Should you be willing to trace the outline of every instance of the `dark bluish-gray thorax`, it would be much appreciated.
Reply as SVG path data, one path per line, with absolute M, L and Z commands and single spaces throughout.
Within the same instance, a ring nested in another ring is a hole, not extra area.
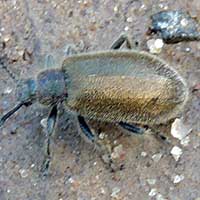
M 67 98 L 67 89 L 66 87 L 64 73 L 60 70 L 55 69 L 51 70 L 47 70 L 43 72 L 40 73 L 37 78 L 37 92 L 39 100 L 40 103 L 45 104 L 50 104 L 58 102 L 56 101 L 61 101 Z
M 38 100 L 41 104 L 48 105 L 56 103 L 60 101 L 62 101 L 67 98 L 67 92 L 64 74 L 61 70 L 56 69 L 52 69 L 50 70 L 46 70 L 38 74 L 38 76 L 34 79 L 28 79 L 20 81 L 17 87 L 17 95 L 18 101 L 28 103 L 32 103 L 36 100 Z

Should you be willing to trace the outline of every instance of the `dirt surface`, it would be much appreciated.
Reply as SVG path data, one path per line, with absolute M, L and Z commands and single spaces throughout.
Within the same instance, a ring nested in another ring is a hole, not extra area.
M 101 160 L 99 152 L 79 135 L 74 116 L 65 111 L 63 107 L 60 108 L 58 126 L 51 147 L 53 154 L 48 177 L 43 177 L 40 171 L 44 157 L 44 148 L 45 134 L 40 121 L 47 116 L 49 109 L 44 107 L 37 103 L 27 108 L 23 108 L 4 124 L 0 131 L 0 200 L 103 200 L 114 199 L 127 200 L 156 199 L 161 200 L 165 199 L 172 200 L 195 200 L 200 199 L 200 94 L 198 85 L 200 81 L 200 42 L 184 42 L 167 46 L 166 44 L 158 56 L 170 63 L 186 80 L 190 89 L 190 99 L 183 113 L 184 123 L 193 129 L 189 136 L 190 141 L 187 146 L 182 146 L 179 141 L 170 135 L 170 125 L 162 127 L 172 142 L 166 146 L 150 135 L 140 137 L 130 136 L 114 125 L 93 123 L 93 125 L 103 132 L 104 136 L 108 136 L 114 145 L 123 148 L 122 169 L 112 173 Z M 17 79 L 29 76 L 36 76 L 39 71 L 45 70 L 44 59 L 45 55 L 52 54 L 56 60 L 56 68 L 61 65 L 67 45 L 75 44 L 79 51 L 89 52 L 95 50 L 108 49 L 114 39 L 118 37 L 121 32 L 127 32 L 133 41 L 135 48 L 147 50 L 147 41 L 150 37 L 146 33 L 150 24 L 150 16 L 156 12 L 168 9 L 182 9 L 189 12 L 192 16 L 200 20 L 200 4 L 199 0 L 188 1 L 184 0 L 153 0 L 140 0 L 136 1 L 128 0 L 87 0 L 83 1 L 63 0 L 0 0 L 0 53 L 1 61 L 9 70 L 13 72 Z M 4 70 L 0 68 L 0 111 L 1 115 L 15 105 L 15 98 L 14 91 L 16 84 Z M 179 160 L 175 161 L 170 152 L 173 146 L 179 146 L 183 152 Z M 183 180 L 175 184 L 174 179 L 178 174 Z M 196 85 L 196 90 L 191 89 Z

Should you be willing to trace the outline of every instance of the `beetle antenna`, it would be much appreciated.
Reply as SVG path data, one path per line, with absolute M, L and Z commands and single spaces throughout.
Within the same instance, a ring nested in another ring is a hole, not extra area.
M 25 103 L 21 102 L 18 104 L 12 109 L 3 116 L 0 120 L 0 127 L 4 124 L 7 119 L 22 107 L 24 104 Z

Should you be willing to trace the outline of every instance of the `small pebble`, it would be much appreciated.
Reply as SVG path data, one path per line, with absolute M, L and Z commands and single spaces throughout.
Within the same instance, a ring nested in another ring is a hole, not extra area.
M 105 155 L 102 155 L 102 158 L 103 162 L 108 163 L 110 162 L 110 159 L 108 155 L 107 154 L 103 154 Z
M 184 175 L 176 175 L 175 177 L 174 175 L 173 182 L 174 183 L 176 184 L 179 183 L 183 180 L 184 180 Z
M 113 9 L 115 13 L 118 12 L 118 6 L 115 6 L 114 9 Z
M 191 50 L 192 49 L 188 47 L 186 48 L 185 49 L 186 52 L 190 52 Z
M 164 43 L 162 39 L 151 39 L 147 41 L 147 46 L 150 52 L 150 53 L 154 54 L 158 54 L 162 52 L 161 51 L 164 45 Z
M 68 180 L 70 184 L 71 182 L 71 184 L 75 182 L 75 181 L 71 176 Z
M 10 94 L 11 93 L 13 89 L 9 87 L 5 88 L 5 89 L 3 93 L 6 94 Z
M 47 119 L 49 118 L 43 118 L 40 122 L 41 126 L 45 129 L 47 128 Z
M 163 194 L 157 194 L 156 196 L 156 200 L 167 200 L 161 195 Z
M 163 7 L 163 10 L 168 10 L 169 7 L 166 5 Z
M 4 42 L 8 42 L 10 39 L 10 37 L 8 35 L 3 38 Z
M 156 181 L 156 179 L 147 179 L 147 183 L 150 185 L 155 185 Z
M 114 198 L 118 199 L 119 198 L 120 188 L 116 187 L 115 186 L 112 190 L 111 197 Z
M 146 10 L 146 8 L 147 8 L 145 4 L 142 4 L 140 8 L 142 10 Z
M 133 18 L 132 17 L 128 17 L 127 20 L 128 23 L 132 23 L 133 22 Z
M 147 152 L 141 152 L 141 156 L 144 157 L 148 156 L 147 155 Z
M 154 154 L 152 157 L 152 159 L 155 161 L 153 162 L 158 162 L 161 158 L 163 154 L 161 153 L 156 153 L 158 154 Z
M 101 194 L 105 194 L 106 193 L 104 188 L 100 188 L 100 192 Z
M 171 135 L 176 138 L 180 140 L 184 139 L 192 130 L 189 126 L 187 126 L 184 124 L 183 123 L 182 119 L 177 118 L 172 124 L 171 129 Z
M 115 159 L 122 158 L 124 154 L 125 153 L 123 149 L 123 145 L 121 144 L 119 145 L 115 147 L 114 147 L 113 151 L 111 155 L 112 159 Z
M 20 50 L 19 52 L 18 50 L 18 54 L 21 58 L 24 54 L 24 50 Z
M 190 138 L 191 137 L 187 136 L 181 140 L 181 145 L 186 146 L 188 145 L 190 141 Z
M 169 189 L 172 191 L 174 190 L 174 187 L 171 186 Z
M 171 151 L 172 152 L 170 152 L 176 161 L 178 161 L 180 157 L 182 154 L 183 153 L 181 148 L 177 146 L 174 146 Z
M 29 167 L 34 168 L 35 166 L 35 164 L 31 164 L 31 166 Z
M 105 132 L 104 134 L 103 132 L 99 134 L 99 139 L 103 140 L 105 137 Z
M 71 185 L 70 189 L 73 191 L 75 191 L 79 188 L 80 184 L 80 182 L 79 181 L 74 179 L 75 178 L 70 177 L 68 180 L 68 181 Z
M 183 18 L 180 22 L 183 27 L 188 25 L 188 20 L 185 18 Z
M 115 145 L 119 142 L 117 140 L 114 140 L 113 144 Z
M 127 25 L 124 29 L 124 31 L 128 31 L 129 29 L 129 27 Z
M 95 162 L 94 161 L 93 166 L 96 166 L 97 164 L 97 162 Z
M 2 133 L 3 137 L 4 136 L 8 135 L 8 130 L 3 128 Z
M 149 193 L 148 195 L 151 197 L 155 196 L 157 193 L 157 189 L 156 188 L 152 188 Z
M 28 175 L 28 174 L 27 170 L 23 169 L 20 169 L 19 172 L 22 178 L 26 178 Z
M 36 181 L 34 184 L 33 182 L 33 186 L 36 186 L 37 185 Z

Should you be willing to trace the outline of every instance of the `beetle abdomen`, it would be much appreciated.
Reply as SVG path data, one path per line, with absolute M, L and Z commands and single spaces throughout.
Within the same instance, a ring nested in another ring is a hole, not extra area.
M 187 97 L 186 87 L 181 77 L 161 60 L 154 57 L 146 53 L 134 52 L 114 52 L 107 52 L 91 54 L 85 54 L 81 56 L 77 56 L 71 57 L 64 62 L 63 69 L 69 78 L 68 89 L 69 93 L 67 105 L 68 107 L 86 117 L 105 121 L 116 122 L 124 121 L 144 124 L 156 124 L 162 123 L 172 118 L 179 112 Z

